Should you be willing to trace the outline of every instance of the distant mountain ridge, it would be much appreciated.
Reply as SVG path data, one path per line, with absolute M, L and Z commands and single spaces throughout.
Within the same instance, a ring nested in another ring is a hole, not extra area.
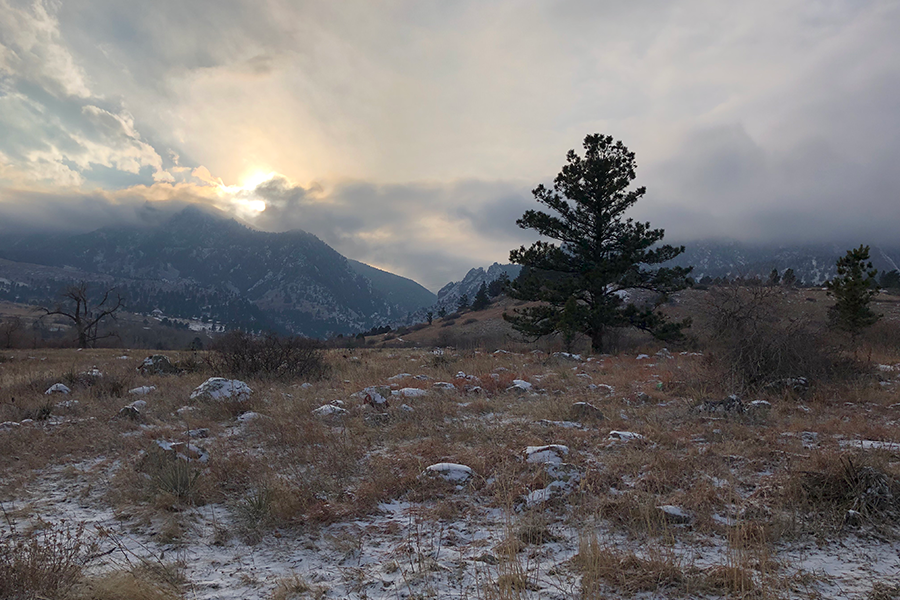
M 106 227 L 87 234 L 27 235 L 0 240 L 0 259 L 100 274 L 114 279 L 128 293 L 130 309 L 146 313 L 157 307 L 172 316 L 206 318 L 259 329 L 267 328 L 313 336 L 357 331 L 401 317 L 419 300 L 405 298 L 398 288 L 415 290 L 416 283 L 379 270 L 377 276 L 380 286 L 358 271 L 366 269 L 351 262 L 312 234 L 298 230 L 282 233 L 256 231 L 227 217 L 189 206 L 155 227 Z M 399 302 L 389 301 L 388 295 L 394 295 Z M 165 296 L 174 288 L 175 297 Z
M 684 242 L 685 252 L 670 263 L 676 266 L 694 266 L 692 276 L 696 281 L 706 276 L 713 278 L 719 277 L 754 276 L 767 277 L 774 267 L 782 274 L 788 268 L 793 269 L 798 280 L 810 285 L 820 285 L 834 277 L 836 273 L 836 261 L 845 254 L 849 247 L 833 243 L 794 245 L 766 245 L 750 244 L 733 241 L 696 241 Z M 892 271 L 900 266 L 900 246 L 892 248 L 876 246 L 870 246 L 870 257 L 874 267 L 881 271 Z

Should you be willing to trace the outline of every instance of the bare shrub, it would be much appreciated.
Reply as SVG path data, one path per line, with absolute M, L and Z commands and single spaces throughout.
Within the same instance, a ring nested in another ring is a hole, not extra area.
M 95 544 L 85 536 L 83 524 L 76 527 L 50 527 L 21 536 L 12 535 L 0 541 L 0 598 L 11 600 L 42 598 L 54 599 L 65 598 L 78 581 L 87 562 L 96 549 Z
M 222 336 L 212 345 L 209 360 L 212 368 L 218 372 L 237 377 L 250 377 L 273 380 L 316 379 L 322 378 L 326 374 L 327 368 L 321 346 L 317 341 L 300 337 L 284 337 L 271 333 L 256 337 L 241 331 L 235 331 Z
M 765 386 L 791 379 L 804 378 L 810 381 L 831 379 L 843 368 L 836 348 L 828 340 L 823 329 L 802 316 L 792 316 L 781 289 L 771 287 L 727 285 L 711 288 L 706 307 L 709 332 L 714 352 L 714 358 L 725 372 L 729 387 L 734 391 L 756 390 Z

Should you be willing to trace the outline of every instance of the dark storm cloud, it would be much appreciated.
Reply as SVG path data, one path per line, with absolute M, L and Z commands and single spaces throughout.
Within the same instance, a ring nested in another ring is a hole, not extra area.
M 524 3 L 514 0 L 425 3 L 218 1 L 132 3 L 109 0 L 72 0 L 64 3 L 0 0 L 0 212 L 23 223 L 83 227 L 120 218 L 133 223 L 145 201 L 201 202 L 229 210 L 266 230 L 301 228 L 314 233 L 346 255 L 420 279 L 432 287 L 462 276 L 468 267 L 506 259 L 509 249 L 535 238 L 514 224 L 525 210 L 536 207 L 529 189 L 552 181 L 570 147 L 578 149 L 586 133 L 610 133 L 638 154 L 637 184 L 649 188 L 633 215 L 666 229 L 670 240 L 729 236 L 749 241 L 892 241 L 900 224 L 900 135 L 900 60 L 900 4 L 873 0 L 793 0 L 749 3 L 562 1 Z

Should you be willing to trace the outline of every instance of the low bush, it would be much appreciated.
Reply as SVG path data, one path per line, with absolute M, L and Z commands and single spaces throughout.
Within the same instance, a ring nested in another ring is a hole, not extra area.
M 23 535 L 10 535 L 0 541 L 0 598 L 8 600 L 29 600 L 37 598 L 58 599 L 66 598 L 81 577 L 88 560 L 96 551 L 95 542 L 86 537 L 83 524 L 76 527 L 50 527 Z
M 218 372 L 236 377 L 248 377 L 273 380 L 316 379 L 322 378 L 327 371 L 321 344 L 315 340 L 299 337 L 284 337 L 271 333 L 257 337 L 241 331 L 233 331 L 218 339 L 211 347 L 211 352 L 208 359 L 212 368 Z

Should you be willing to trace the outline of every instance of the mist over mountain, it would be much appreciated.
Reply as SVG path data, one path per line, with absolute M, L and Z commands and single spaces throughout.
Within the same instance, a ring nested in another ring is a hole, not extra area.
M 798 280 L 810 285 L 820 285 L 832 278 L 836 273 L 836 262 L 851 247 L 835 243 L 809 244 L 786 244 L 774 245 L 754 244 L 725 240 L 684 242 L 685 251 L 670 264 L 677 266 L 694 266 L 692 277 L 697 281 L 705 277 L 767 277 L 773 268 L 782 273 L 789 268 L 793 269 Z M 892 271 L 900 266 L 900 247 L 870 246 L 870 258 L 874 267 L 881 271 Z
M 344 257 L 310 233 L 298 230 L 282 233 L 268 233 L 252 229 L 234 220 L 196 207 L 188 207 L 157 226 L 105 227 L 87 234 L 32 234 L 5 237 L 0 244 L 0 259 L 58 269 L 50 272 L 31 270 L 33 276 L 25 288 L 12 285 L 19 299 L 48 302 L 53 298 L 40 298 L 57 293 L 69 270 L 72 281 L 86 278 L 85 273 L 102 277 L 98 284 L 116 285 L 127 298 L 130 311 L 149 312 L 157 308 L 172 316 L 202 318 L 255 329 L 267 328 L 313 336 L 357 331 L 404 315 L 417 302 L 415 294 L 401 294 L 391 287 L 401 278 L 380 271 L 376 276 L 385 293 L 361 272 L 368 266 L 354 266 Z M 403 285 L 422 296 L 411 280 L 403 280 Z M 396 304 L 388 299 L 389 294 L 399 300 Z M 6 295 L 13 294 L 7 282 Z

